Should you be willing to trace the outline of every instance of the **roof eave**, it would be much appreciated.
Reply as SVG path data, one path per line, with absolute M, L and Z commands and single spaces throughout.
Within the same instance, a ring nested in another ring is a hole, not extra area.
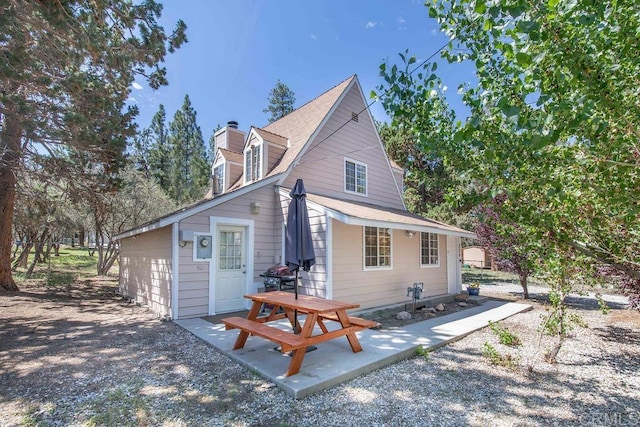
M 365 226 L 384 228 L 399 229 L 433 233 L 456 237 L 477 238 L 476 234 L 462 229 L 449 229 L 442 227 L 413 224 L 391 221 L 367 219 L 343 213 L 335 210 L 316 202 L 307 199 L 306 201 L 309 207 L 343 223 L 350 225 Z M 290 199 L 289 194 L 280 186 L 280 195 Z
M 278 174 L 244 186 L 230 193 L 223 194 L 215 198 L 192 207 L 182 210 L 153 222 L 137 227 L 114 236 L 114 239 L 118 240 L 164 227 L 180 221 L 185 218 L 189 217 L 243 195 L 267 185 L 276 182 L 280 176 Z

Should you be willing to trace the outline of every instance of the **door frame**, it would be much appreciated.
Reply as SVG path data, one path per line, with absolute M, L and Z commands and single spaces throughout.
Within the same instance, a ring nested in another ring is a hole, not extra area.
M 447 255 L 447 267 L 448 289 L 448 293 L 452 294 L 456 294 L 460 292 L 462 288 L 461 254 L 461 238 L 459 237 L 446 235 Z
M 218 261 L 218 229 L 222 226 L 233 226 L 245 228 L 245 242 L 244 244 L 246 256 L 245 255 L 246 268 L 245 283 L 243 293 L 251 293 L 254 276 L 254 221 L 244 219 L 210 216 L 210 231 L 214 237 L 213 240 L 212 257 L 209 261 L 209 282 L 208 315 L 216 315 L 215 306 L 216 299 L 215 297 L 217 265 Z M 244 307 L 249 309 L 249 299 Z

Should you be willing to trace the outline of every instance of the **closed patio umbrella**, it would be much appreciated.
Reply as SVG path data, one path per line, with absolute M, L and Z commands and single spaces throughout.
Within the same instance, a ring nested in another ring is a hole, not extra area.
M 306 193 L 302 179 L 298 179 L 290 193 L 292 199 L 289 205 L 287 219 L 287 223 L 285 239 L 285 261 L 290 270 L 295 271 L 297 282 L 299 269 L 307 271 L 315 264 L 315 256 L 308 213 L 306 202 Z M 297 285 L 295 292 L 297 299 Z
M 290 193 L 292 199 L 289 205 L 287 219 L 287 224 L 285 238 L 285 261 L 290 270 L 295 271 L 295 298 L 298 299 L 298 276 L 300 268 L 307 272 L 315 263 L 315 256 L 308 213 L 306 203 L 306 193 L 302 179 L 298 179 Z M 297 329 L 297 311 L 296 309 L 294 329 Z

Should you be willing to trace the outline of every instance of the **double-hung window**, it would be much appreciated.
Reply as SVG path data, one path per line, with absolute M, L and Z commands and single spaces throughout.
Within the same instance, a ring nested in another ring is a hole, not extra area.
M 367 165 L 350 159 L 345 159 L 345 191 L 358 194 L 365 195 L 367 194 Z
M 439 256 L 438 239 L 438 235 L 433 233 L 429 233 L 421 232 L 421 266 L 435 266 L 439 265 Z
M 245 182 L 249 182 L 254 181 L 260 179 L 262 174 L 261 163 L 261 145 L 256 145 L 246 149 L 245 154 Z
M 364 259 L 365 269 L 386 268 L 392 268 L 391 259 L 391 230 L 387 228 L 381 228 L 365 226 L 364 229 Z

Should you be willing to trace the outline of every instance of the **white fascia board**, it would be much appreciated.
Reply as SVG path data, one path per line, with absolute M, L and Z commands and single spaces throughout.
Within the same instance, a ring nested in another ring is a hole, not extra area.
M 196 214 L 246 194 L 254 190 L 256 190 L 277 180 L 278 176 L 277 175 L 272 177 L 264 179 L 242 187 L 241 188 L 230 193 L 219 196 L 207 202 L 171 216 L 160 220 L 160 227 L 165 226 Z
M 133 236 L 142 233 L 165 227 L 186 218 L 226 202 L 235 198 L 240 197 L 254 190 L 261 188 L 278 180 L 280 175 L 273 176 L 242 187 L 230 193 L 222 195 L 196 206 L 186 209 L 147 225 L 119 234 L 114 237 L 117 240 Z
M 436 227 L 421 225 L 408 224 L 399 222 L 381 221 L 365 219 L 349 216 L 346 224 L 350 225 L 369 226 L 371 227 L 386 228 L 408 230 L 420 232 L 425 232 L 444 235 L 460 237 L 475 238 L 476 236 L 474 233 L 461 231 L 448 230 Z
M 144 232 L 152 231 L 163 227 L 159 226 L 159 222 L 153 222 L 155 223 L 148 224 L 143 226 L 120 234 L 116 234 L 114 237 L 114 240 L 118 240 L 134 236 L 137 234 L 146 233 Z

